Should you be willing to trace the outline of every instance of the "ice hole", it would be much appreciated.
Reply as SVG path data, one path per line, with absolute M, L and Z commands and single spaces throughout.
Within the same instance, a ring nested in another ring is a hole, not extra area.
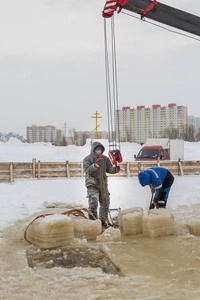
M 34 268 L 45 268 L 62 267 L 67 268 L 82 267 L 101 268 L 103 272 L 110 274 L 116 274 L 121 275 L 120 269 L 107 257 L 103 251 L 100 246 L 96 245 L 78 246 L 62 247 L 58 249 L 41 249 L 36 246 L 32 245 L 27 248 L 26 253 L 29 267 Z

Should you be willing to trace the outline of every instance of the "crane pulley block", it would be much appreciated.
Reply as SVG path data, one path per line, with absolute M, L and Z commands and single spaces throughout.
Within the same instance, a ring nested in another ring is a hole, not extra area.
M 122 7 L 130 0 L 108 0 L 105 5 L 103 12 L 103 14 L 102 14 L 104 18 L 108 18 L 113 16 L 115 10 L 119 7 L 119 9 L 118 14 L 122 9 Z
M 105 5 L 103 12 L 103 17 L 108 18 L 113 16 L 115 10 L 119 7 L 118 13 L 120 13 L 123 7 L 129 0 L 108 0 Z M 153 0 L 150 4 L 143 12 L 141 15 L 141 19 L 144 19 L 144 17 L 157 3 L 157 1 L 155 0 Z
M 122 156 L 120 150 L 116 149 L 117 150 L 110 150 L 108 154 L 109 156 L 110 162 L 114 165 L 116 166 L 116 171 L 117 169 L 117 162 L 120 163 L 122 162 Z

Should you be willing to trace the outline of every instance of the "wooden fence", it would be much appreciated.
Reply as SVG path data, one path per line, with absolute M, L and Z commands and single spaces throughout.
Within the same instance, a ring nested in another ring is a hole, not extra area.
M 36 162 L 36 159 L 32 159 L 32 163 L 12 163 L 14 162 L 6 163 L 0 163 L 0 182 L 8 183 L 12 182 L 17 178 L 36 178 L 38 179 L 46 177 L 48 178 L 55 177 L 64 177 L 68 178 L 75 177 L 84 177 L 83 162 L 68 162 L 70 161 L 62 162 Z M 166 168 L 175 175 L 200 175 L 200 161 L 183 161 L 180 160 L 176 161 L 168 161 L 146 162 L 126 162 L 120 163 L 120 173 L 113 175 L 108 173 L 108 176 L 122 177 L 126 177 L 137 176 L 141 172 L 148 168 L 157 166 Z

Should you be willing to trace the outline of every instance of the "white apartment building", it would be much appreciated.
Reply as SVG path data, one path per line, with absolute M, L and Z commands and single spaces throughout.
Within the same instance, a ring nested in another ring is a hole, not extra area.
M 47 126 L 40 126 L 34 125 L 32 126 L 28 126 L 27 129 L 27 141 L 28 143 L 41 142 L 49 142 L 53 144 L 57 144 L 61 143 L 62 139 L 62 135 L 61 130 L 56 129 L 56 127 L 54 126 L 49 125 Z
M 145 143 L 146 138 L 157 138 L 166 137 L 170 136 L 171 132 L 176 131 L 177 137 L 181 138 L 187 124 L 187 107 L 183 106 L 178 106 L 175 104 L 170 104 L 166 107 L 161 107 L 161 105 L 154 105 L 150 108 L 145 108 L 145 106 L 138 106 L 132 109 L 129 107 L 122 107 L 122 110 L 117 110 L 116 115 L 117 115 L 116 122 L 116 135 L 120 140 L 124 142 L 128 141 L 130 142 Z

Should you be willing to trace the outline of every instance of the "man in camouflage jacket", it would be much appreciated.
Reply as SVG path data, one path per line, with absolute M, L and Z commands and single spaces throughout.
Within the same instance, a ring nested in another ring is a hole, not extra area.
M 91 147 L 91 154 L 84 158 L 83 163 L 84 170 L 85 174 L 85 183 L 87 190 L 87 196 L 89 203 L 89 209 L 97 219 L 97 214 L 98 202 L 100 203 L 99 214 L 99 218 L 102 222 L 102 226 L 107 226 L 106 222 L 108 218 L 110 199 L 109 195 L 107 178 L 106 173 L 114 174 L 119 172 L 120 168 L 119 165 L 117 168 L 111 164 L 108 157 L 102 154 L 105 150 L 104 146 L 99 142 L 94 142 Z M 89 217 L 90 219 L 94 219 L 90 214 Z

